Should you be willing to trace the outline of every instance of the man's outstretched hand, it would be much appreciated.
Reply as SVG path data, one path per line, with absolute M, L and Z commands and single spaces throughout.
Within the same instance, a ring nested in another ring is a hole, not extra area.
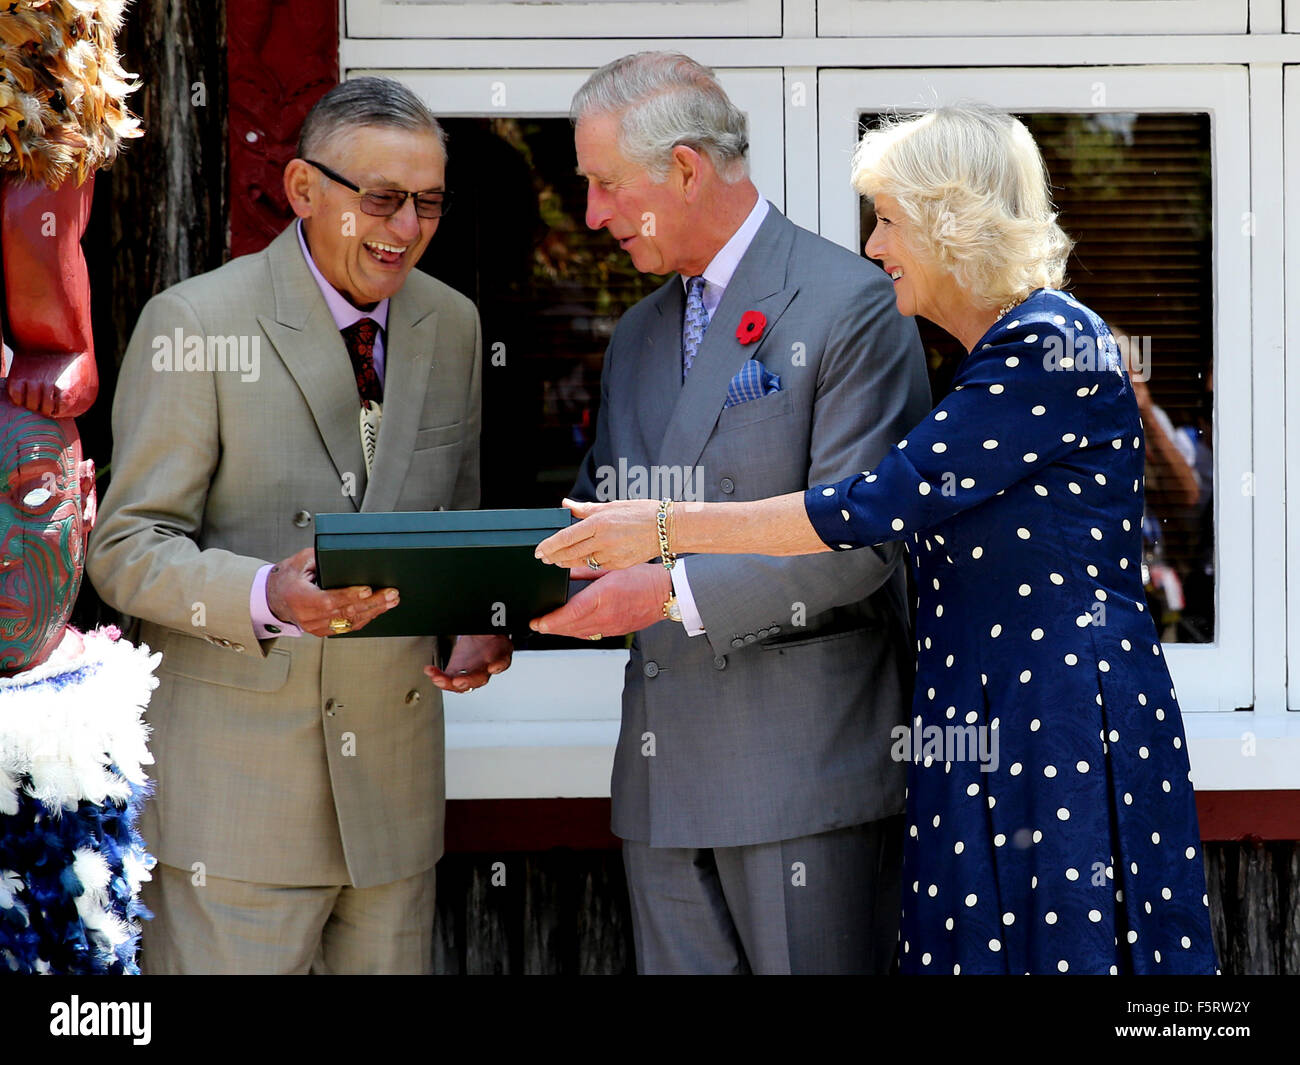
M 266 585 L 267 604 L 273 614 L 282 621 L 292 624 L 315 636 L 326 637 L 336 634 L 329 624 L 334 619 L 346 619 L 350 624 L 348 631 L 359 631 L 374 618 L 398 604 L 399 596 L 397 589 L 381 589 L 376 592 L 365 586 L 353 586 L 330 590 L 322 590 L 314 584 L 316 569 L 314 548 L 307 547 L 274 566 L 268 575 Z
M 458 637 L 445 669 L 440 671 L 435 665 L 424 666 L 424 672 L 437 687 L 446 691 L 458 693 L 472 691 L 488 683 L 491 676 L 507 670 L 512 662 L 513 644 L 508 637 L 497 635 L 470 635 Z
M 639 631 L 664 619 L 663 606 L 673 590 L 671 577 L 661 564 L 642 564 L 630 568 L 598 575 L 587 569 L 572 569 L 570 578 L 589 581 L 588 585 L 560 608 L 529 623 L 532 629 L 542 633 L 591 639 L 622 635 Z

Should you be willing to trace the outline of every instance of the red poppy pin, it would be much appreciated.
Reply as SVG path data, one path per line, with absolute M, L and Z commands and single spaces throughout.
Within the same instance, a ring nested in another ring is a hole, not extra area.
M 743 314 L 736 331 L 736 338 L 742 344 L 748 344 L 757 340 L 761 337 L 766 324 L 766 319 L 762 312 L 754 310 L 748 310 Z

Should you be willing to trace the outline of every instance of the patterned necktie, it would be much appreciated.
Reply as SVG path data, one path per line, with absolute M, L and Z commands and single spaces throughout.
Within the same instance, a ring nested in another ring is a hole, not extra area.
M 683 371 L 683 381 L 690 371 L 709 321 L 709 317 L 703 302 L 703 292 L 706 280 L 701 276 L 688 278 L 686 303 L 682 331 Z
M 374 346 L 379 327 L 373 319 L 366 317 L 341 330 L 354 370 L 360 403 L 359 428 L 367 477 L 372 473 L 382 415 L 382 388 L 374 363 Z
M 341 330 L 354 369 L 360 402 L 364 405 L 367 401 L 382 402 L 382 387 L 374 365 L 374 347 L 379 327 L 373 319 L 366 317 Z

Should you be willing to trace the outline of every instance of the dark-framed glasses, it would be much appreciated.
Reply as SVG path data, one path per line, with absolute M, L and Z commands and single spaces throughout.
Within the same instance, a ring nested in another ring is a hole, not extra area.
M 447 214 L 451 194 L 448 190 L 415 192 L 390 189 L 363 189 L 323 164 L 310 159 L 303 159 L 307 163 L 316 168 L 328 178 L 358 194 L 362 213 L 378 217 L 390 217 L 398 212 L 409 198 L 413 199 L 417 216 L 422 219 L 439 219 Z

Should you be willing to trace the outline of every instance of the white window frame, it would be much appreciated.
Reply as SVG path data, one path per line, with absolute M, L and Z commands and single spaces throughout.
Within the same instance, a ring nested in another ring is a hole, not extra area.
M 1010 110 L 1030 112 L 1151 111 L 1210 112 L 1214 183 L 1214 267 L 1216 364 L 1231 355 L 1234 364 L 1249 364 L 1250 349 L 1240 341 L 1251 336 L 1250 240 L 1238 238 L 1239 219 L 1251 202 L 1248 78 L 1244 67 L 1189 68 L 1091 68 L 871 71 L 824 71 L 819 84 L 822 234 L 858 252 L 858 200 L 849 183 L 849 164 L 861 112 L 906 110 L 974 97 Z M 1250 373 L 1216 373 L 1215 449 L 1216 471 L 1216 642 L 1208 645 L 1170 644 L 1165 649 L 1181 705 L 1189 718 L 1200 712 L 1222 713 L 1253 706 L 1252 499 L 1234 490 L 1251 464 L 1251 424 L 1252 396 Z
M 1248 23 L 1248 0 L 1054 0 L 1050 4 L 1035 0 L 820 0 L 818 7 L 818 35 L 827 36 L 887 37 L 892 36 L 1004 36 L 1057 35 L 1066 26 L 1071 35 L 1094 33 L 1098 35 L 1164 35 L 1220 33 L 1245 34 Z M 1051 61 L 1045 50 L 1042 60 Z
M 782 32 L 782 0 L 687 0 L 673 3 L 662 0 L 571 0 L 544 2 L 517 0 L 344 0 L 345 33 L 352 38 L 415 38 L 438 39 L 477 38 L 596 38 L 622 37 L 673 38 L 685 36 L 718 37 L 779 37 Z
M 608 797 L 613 754 L 621 718 L 621 696 L 628 653 L 622 650 L 578 649 L 519 652 L 509 670 L 472 695 L 445 695 L 447 798 Z M 345 70 L 345 78 L 376 74 L 397 78 L 419 95 L 441 117 L 493 116 L 566 117 L 572 97 L 591 70 L 399 70 L 359 68 Z M 717 69 L 717 76 L 730 99 L 749 116 L 751 177 L 761 193 L 783 211 L 785 199 L 785 154 L 783 144 L 783 82 L 781 70 Z

